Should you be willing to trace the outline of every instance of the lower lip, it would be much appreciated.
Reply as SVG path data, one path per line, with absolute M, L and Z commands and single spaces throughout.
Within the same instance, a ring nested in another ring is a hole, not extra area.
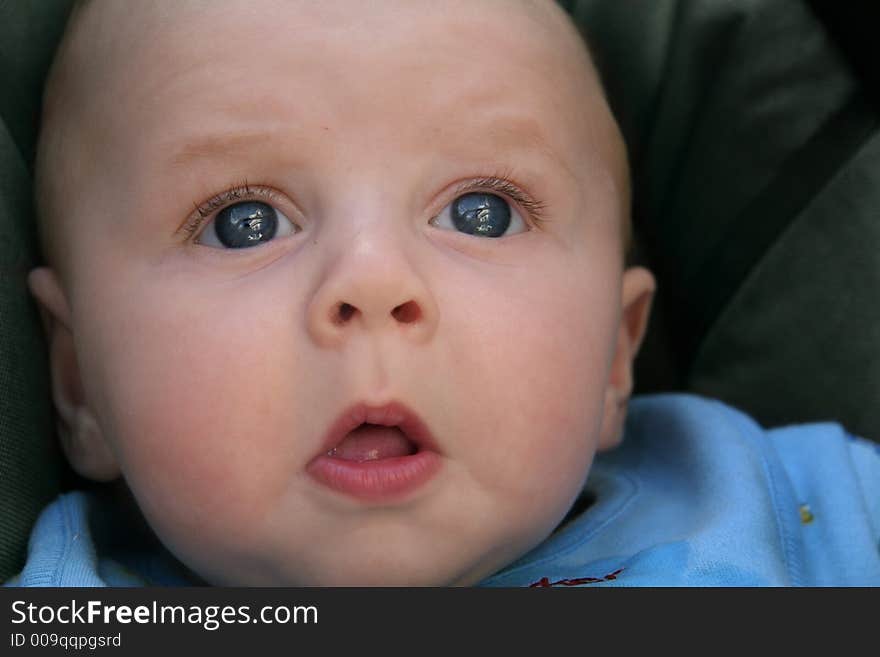
M 363 501 L 378 502 L 398 501 L 425 485 L 439 470 L 442 462 L 439 453 L 428 450 L 423 450 L 411 455 L 361 462 L 342 459 L 326 455 L 321 455 L 310 463 L 307 469 L 314 478 L 329 488 Z

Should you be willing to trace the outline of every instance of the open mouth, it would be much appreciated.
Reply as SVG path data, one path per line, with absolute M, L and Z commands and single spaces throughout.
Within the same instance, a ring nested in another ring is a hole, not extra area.
M 392 427 L 367 423 L 363 423 L 346 435 L 340 443 L 327 452 L 327 456 L 349 461 L 362 462 L 379 460 L 412 455 L 419 451 L 419 447 L 397 426 Z
M 362 501 L 387 503 L 403 499 L 427 483 L 440 470 L 442 459 L 428 427 L 415 413 L 401 403 L 394 402 L 380 407 L 358 404 L 348 409 L 331 425 L 322 444 L 322 450 L 309 464 L 306 469 L 318 482 L 335 491 Z

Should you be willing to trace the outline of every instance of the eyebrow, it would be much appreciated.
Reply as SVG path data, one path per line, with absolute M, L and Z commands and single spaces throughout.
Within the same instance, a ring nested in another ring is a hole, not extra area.
M 552 145 L 542 124 L 536 119 L 513 112 L 506 112 L 490 118 L 483 128 L 491 132 L 499 144 L 503 144 L 509 151 L 520 151 L 537 153 L 554 162 L 565 170 L 572 178 L 576 178 L 571 166 Z
M 170 160 L 171 165 L 175 167 L 186 167 L 199 160 L 208 159 L 215 159 L 241 153 L 270 142 L 276 138 L 272 135 L 264 132 L 245 132 L 241 133 L 213 134 L 191 138 L 176 149 Z
M 175 149 L 170 161 L 172 168 L 186 168 L 201 160 L 215 160 L 232 157 L 250 152 L 261 146 L 277 142 L 280 135 L 263 131 L 246 131 L 215 134 L 205 134 L 188 137 L 180 146 Z M 507 150 L 539 153 L 555 162 L 565 170 L 571 178 L 577 178 L 570 164 L 552 148 L 541 125 L 533 119 L 514 112 L 505 112 L 491 118 L 483 125 Z

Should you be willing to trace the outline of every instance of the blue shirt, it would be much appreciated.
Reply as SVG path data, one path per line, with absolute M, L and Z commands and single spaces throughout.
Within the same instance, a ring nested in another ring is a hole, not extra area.
M 481 586 L 880 586 L 880 446 L 848 435 L 839 425 L 831 423 L 800 425 L 764 430 L 747 416 L 722 403 L 690 395 L 666 394 L 640 397 L 631 401 L 623 445 L 596 458 L 581 499 L 589 504 L 532 551 L 482 582 Z M 43 512 L 31 536 L 28 561 L 22 573 L 7 584 L 25 586 L 177 585 L 189 583 L 180 567 L 161 554 L 109 558 L 96 554 L 87 517 L 92 497 L 76 492 L 61 496 Z

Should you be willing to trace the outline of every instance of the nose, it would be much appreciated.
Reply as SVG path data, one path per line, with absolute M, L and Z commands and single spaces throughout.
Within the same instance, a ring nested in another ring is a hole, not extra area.
M 338 346 L 357 333 L 377 334 L 381 333 L 396 334 L 414 343 L 425 343 L 433 334 L 437 324 L 438 314 L 435 301 L 425 280 L 413 265 L 403 245 L 361 235 L 329 265 L 313 297 L 308 310 L 308 326 L 310 334 L 317 344 L 324 347 Z

